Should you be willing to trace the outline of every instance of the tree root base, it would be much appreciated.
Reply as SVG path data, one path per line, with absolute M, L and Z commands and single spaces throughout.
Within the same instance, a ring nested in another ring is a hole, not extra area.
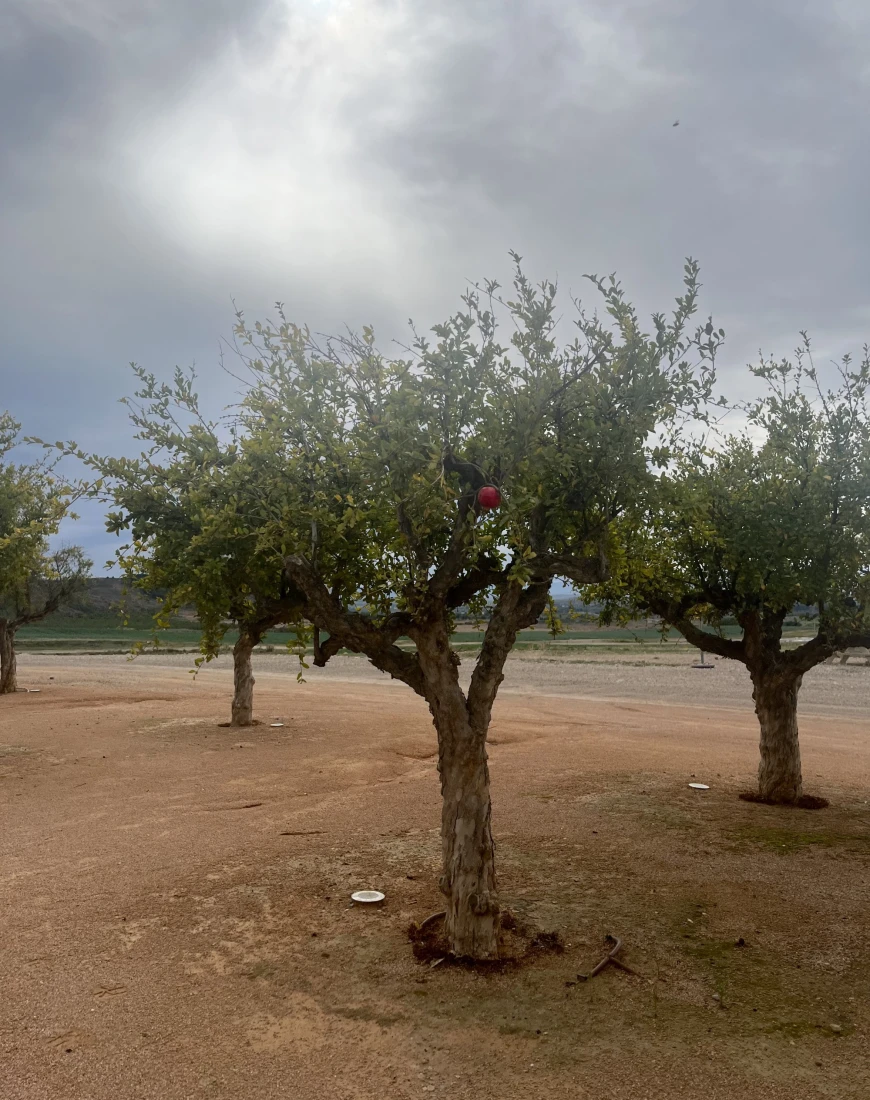
M 547 952 L 562 953 L 564 949 L 563 939 L 558 932 L 539 930 L 519 921 L 509 910 L 502 910 L 498 940 L 498 957 L 490 959 L 478 959 L 453 955 L 442 934 L 444 914 L 434 914 L 419 924 L 413 922 L 407 930 L 415 959 L 430 966 L 440 965 L 496 971 L 502 971 L 528 963 Z
M 811 810 L 817 810 L 826 808 L 830 805 L 828 800 L 820 797 L 809 795 L 802 795 L 793 802 L 784 802 L 762 797 L 758 792 L 748 791 L 740 794 L 739 798 L 743 801 L 786 808 L 797 808 Z

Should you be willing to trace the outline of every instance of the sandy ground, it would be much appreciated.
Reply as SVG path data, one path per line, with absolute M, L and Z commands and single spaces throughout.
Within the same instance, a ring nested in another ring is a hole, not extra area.
M 243 731 L 225 729 L 230 671 L 218 664 L 191 681 L 186 659 L 26 658 L 21 661 L 21 683 L 40 692 L 0 699 L 0 1096 L 5 1100 L 250 1100 L 421 1097 L 639 1100 L 678 1097 L 867 1100 L 870 1075 L 870 873 L 870 668 L 825 666 L 807 677 L 802 695 L 802 740 L 806 789 L 832 799 L 828 811 L 784 811 L 739 802 L 735 794 L 753 783 L 757 735 L 746 683 L 734 665 L 698 672 L 687 665 L 512 660 L 491 728 L 494 818 L 503 902 L 519 915 L 566 937 L 564 954 L 541 954 L 519 970 L 486 975 L 415 963 L 406 940 L 407 925 L 437 909 L 439 803 L 433 731 L 423 702 L 351 657 L 299 685 L 286 657 L 257 661 L 257 709 L 265 724 Z M 576 980 L 602 956 L 606 933 L 621 936 L 633 974 L 609 969 L 588 983 Z M 376 913 L 349 907 L 351 890 L 383 888 L 388 903 Z M 704 794 L 687 788 L 693 777 L 712 785 Z

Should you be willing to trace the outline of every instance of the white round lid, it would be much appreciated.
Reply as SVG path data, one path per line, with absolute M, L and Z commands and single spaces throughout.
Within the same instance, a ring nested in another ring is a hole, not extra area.
M 385 898 L 385 893 L 375 890 L 363 890 L 354 892 L 350 897 L 355 902 L 371 904 L 383 901 Z

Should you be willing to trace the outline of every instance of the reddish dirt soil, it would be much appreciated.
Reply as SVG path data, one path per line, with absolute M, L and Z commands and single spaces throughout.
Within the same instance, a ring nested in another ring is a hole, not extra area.
M 752 710 L 546 694 L 503 693 L 496 708 L 490 752 L 502 901 L 522 919 L 565 936 L 565 953 L 542 954 L 519 970 L 484 974 L 415 962 L 406 935 L 408 924 L 438 909 L 439 803 L 433 731 L 424 704 L 401 686 L 327 679 L 292 686 L 265 674 L 257 679 L 257 711 L 265 724 L 243 731 L 221 728 L 229 709 L 225 671 L 192 683 L 183 668 L 56 660 L 22 665 L 22 681 L 41 691 L 0 699 L 0 1096 L 5 1100 L 344 1100 L 449 1096 L 458 1100 L 723 1098 L 747 1100 L 867 1100 L 870 1075 L 870 736 L 867 714 L 815 711 L 801 722 L 806 789 L 832 801 L 825 811 L 785 811 L 737 800 L 755 773 L 757 732 Z M 621 936 L 633 975 L 609 967 L 589 982 L 577 981 L 606 953 L 605 935 Z M 349 906 L 352 889 L 384 889 L 387 905 L 373 913 Z M 705 793 L 687 788 L 694 779 L 711 784 Z

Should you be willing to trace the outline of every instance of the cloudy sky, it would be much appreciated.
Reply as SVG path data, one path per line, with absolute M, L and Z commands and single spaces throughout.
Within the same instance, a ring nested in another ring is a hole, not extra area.
M 117 454 L 134 449 L 118 399 L 130 390 L 130 360 L 160 373 L 195 362 L 212 408 L 232 400 L 232 386 L 217 365 L 219 338 L 230 334 L 233 298 L 254 319 L 280 298 L 294 318 L 324 330 L 373 322 L 386 345 L 411 315 L 423 327 L 451 312 L 467 279 L 508 274 L 507 249 L 518 249 L 534 277 L 557 276 L 565 291 L 583 291 L 582 274 L 616 270 L 643 311 L 666 307 L 679 290 L 684 255 L 700 259 L 705 285 L 705 306 L 729 332 L 724 377 L 736 393 L 745 361 L 759 348 L 785 355 L 807 327 L 824 355 L 858 348 L 870 334 L 867 182 L 870 177 L 870 7 L 865 0 L 573 0 L 194 0 L 0 0 L 0 272 L 2 311 L 0 399 L 31 433 Z M 99 571 L 114 547 L 91 510 L 70 534 L 93 551 Z

